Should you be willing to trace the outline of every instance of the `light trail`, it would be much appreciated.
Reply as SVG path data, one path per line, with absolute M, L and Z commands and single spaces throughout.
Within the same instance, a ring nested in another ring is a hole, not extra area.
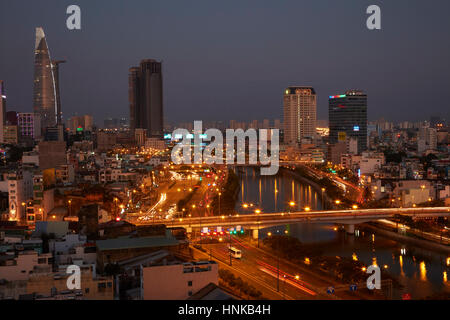
M 283 281 L 288 284 L 307 293 L 313 296 L 316 296 L 316 292 L 313 291 L 295 282 L 288 278 L 284 278 Z M 264 267 L 260 266 L 258 269 L 272 276 L 273 277 L 277 278 L 277 273 L 274 272 Z

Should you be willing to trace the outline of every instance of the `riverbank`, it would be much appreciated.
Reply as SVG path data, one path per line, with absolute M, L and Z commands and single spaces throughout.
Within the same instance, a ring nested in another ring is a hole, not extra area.
M 428 240 L 415 238 L 407 235 L 403 235 L 396 232 L 385 229 L 375 222 L 370 223 L 364 223 L 359 226 L 363 228 L 371 231 L 377 234 L 383 235 L 385 237 L 398 241 L 403 242 L 417 246 L 422 248 L 431 250 L 435 251 L 439 253 L 446 253 L 444 254 L 450 253 L 450 247 L 433 242 Z
M 323 195 L 324 203 L 324 210 L 332 207 L 332 203 L 333 201 L 328 195 L 326 191 L 322 191 L 322 186 L 306 177 L 302 176 L 296 172 L 285 168 L 281 167 L 278 174 L 288 177 L 293 177 L 298 181 L 306 185 L 310 185 L 315 191 Z

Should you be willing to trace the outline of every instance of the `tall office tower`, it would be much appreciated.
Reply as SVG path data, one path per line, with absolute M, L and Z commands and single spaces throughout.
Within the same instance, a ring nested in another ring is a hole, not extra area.
M 311 87 L 300 87 L 295 86 L 286 88 L 284 95 L 284 142 L 287 144 L 299 144 L 303 138 L 315 136 L 316 118 L 316 113 L 317 103 L 315 90 Z
M 0 143 L 4 143 L 4 127 L 6 119 L 6 95 L 3 80 L 0 80 Z
M 358 143 L 358 154 L 367 149 L 367 96 L 362 90 L 348 90 L 344 95 L 329 96 L 329 135 L 331 143 L 336 143 L 339 141 L 345 141 L 347 137 L 353 137 L 357 139 Z
M 54 127 L 57 123 L 57 104 L 55 80 L 53 70 L 53 65 L 51 61 L 49 50 L 43 29 L 39 26 L 36 30 L 35 57 L 34 82 L 33 109 L 35 113 L 40 114 L 41 118 L 41 127 L 44 131 L 46 127 Z
M 61 125 L 63 124 L 62 119 L 62 115 L 61 102 L 60 95 L 59 74 L 59 64 L 65 63 L 67 61 L 63 60 L 56 60 L 52 61 L 53 72 L 55 85 L 56 101 L 56 121 L 57 125 Z
M 152 59 L 141 60 L 140 67 L 132 67 L 129 71 L 129 92 L 130 114 L 130 128 L 133 130 L 137 128 L 146 129 L 148 137 L 163 137 L 163 109 L 162 64 Z

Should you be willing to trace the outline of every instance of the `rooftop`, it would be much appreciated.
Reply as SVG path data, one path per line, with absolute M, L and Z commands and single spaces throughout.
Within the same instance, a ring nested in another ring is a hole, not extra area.
M 157 247 L 176 246 L 180 242 L 170 235 L 166 234 L 166 236 L 147 237 L 143 237 L 133 238 L 128 236 L 126 237 L 120 237 L 115 239 L 99 240 L 96 242 L 97 246 L 100 251 L 111 250 L 146 248 L 153 247 Z

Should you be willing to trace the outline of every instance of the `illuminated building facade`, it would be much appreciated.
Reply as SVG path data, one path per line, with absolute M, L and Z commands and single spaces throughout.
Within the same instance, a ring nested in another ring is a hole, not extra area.
M 367 149 L 367 96 L 362 90 L 348 90 L 344 95 L 329 96 L 329 131 L 330 143 L 336 143 L 339 141 L 344 141 L 348 138 L 356 138 L 358 142 L 357 150 L 359 154 Z
M 284 142 L 287 144 L 299 144 L 303 138 L 310 138 L 314 137 L 316 129 L 316 116 L 317 102 L 315 90 L 311 87 L 289 87 L 285 90 L 284 97 Z

